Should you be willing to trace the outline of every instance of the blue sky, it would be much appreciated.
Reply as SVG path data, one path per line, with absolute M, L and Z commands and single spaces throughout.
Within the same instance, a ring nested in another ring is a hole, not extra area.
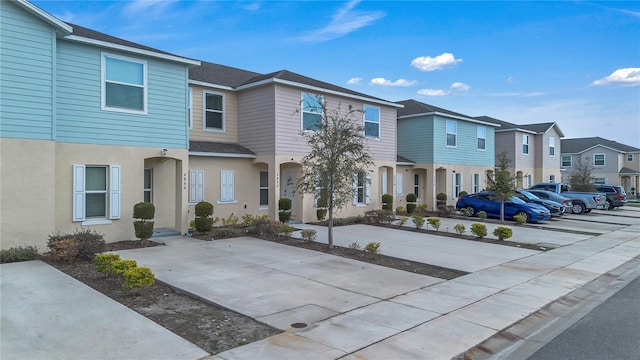
M 263 73 L 284 69 L 392 101 L 413 99 L 472 116 L 486 115 L 518 124 L 556 121 L 567 138 L 599 136 L 640 148 L 640 2 L 538 1 L 534 2 L 430 1 L 177 1 L 139 0 L 135 1 L 31 1 L 37 6 L 63 20 L 179 55 Z

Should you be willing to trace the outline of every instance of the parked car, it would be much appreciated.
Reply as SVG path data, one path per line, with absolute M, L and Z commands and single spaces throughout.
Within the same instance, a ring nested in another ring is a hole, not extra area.
M 600 185 L 595 189 L 600 192 L 605 193 L 606 197 L 606 210 L 613 210 L 617 207 L 621 207 L 627 204 L 626 193 L 622 186 L 608 185 Z
M 592 192 L 579 192 L 569 191 L 569 187 L 567 184 L 559 183 L 539 183 L 530 187 L 528 190 L 535 190 L 537 189 L 550 191 L 560 195 L 568 197 L 572 200 L 572 213 L 579 214 L 591 212 L 594 209 L 605 209 L 606 205 L 606 196 L 604 193 Z
M 569 198 L 559 194 L 544 190 L 534 190 L 530 189 L 526 190 L 540 198 L 554 201 L 563 204 L 565 207 L 565 212 L 567 211 L 571 212 L 572 205 L 572 200 Z
M 496 200 L 494 195 L 489 192 L 481 192 L 459 197 L 456 204 L 456 209 L 460 210 L 465 209 L 467 216 L 475 216 L 478 212 L 483 211 L 491 218 L 500 218 L 501 206 L 501 202 Z M 524 216 L 527 222 L 542 222 L 548 220 L 551 216 L 550 211 L 543 206 L 531 203 L 527 203 L 514 196 L 504 202 L 504 219 L 513 220 L 515 215 L 520 215 Z
M 560 216 L 564 214 L 566 209 L 564 205 L 555 201 L 542 199 L 538 197 L 532 193 L 526 190 L 520 189 L 515 189 L 515 196 L 528 203 L 532 203 L 544 206 L 546 208 L 550 211 L 552 217 Z

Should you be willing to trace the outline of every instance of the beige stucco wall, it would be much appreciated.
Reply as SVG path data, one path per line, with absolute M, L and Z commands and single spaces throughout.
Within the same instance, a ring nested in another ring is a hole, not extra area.
M 39 252 L 45 252 L 48 235 L 55 231 L 55 215 L 57 211 L 55 204 L 55 145 L 54 141 L 0 138 L 0 248 L 5 249 L 25 245 L 37 246 Z

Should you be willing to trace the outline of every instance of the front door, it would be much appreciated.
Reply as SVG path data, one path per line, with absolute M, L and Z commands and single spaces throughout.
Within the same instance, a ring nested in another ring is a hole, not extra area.
M 291 211 L 292 213 L 292 217 L 295 217 L 296 213 L 296 200 L 295 195 L 296 181 L 296 170 L 293 168 L 286 168 L 282 170 L 282 186 L 281 184 L 282 192 L 282 197 L 291 199 L 292 207 Z

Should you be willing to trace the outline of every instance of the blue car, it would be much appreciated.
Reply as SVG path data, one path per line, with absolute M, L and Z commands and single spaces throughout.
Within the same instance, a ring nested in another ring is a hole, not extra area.
M 563 215 L 565 212 L 565 206 L 557 202 L 551 200 L 543 199 L 538 197 L 532 193 L 526 190 L 520 189 L 515 189 L 515 196 L 528 203 L 532 203 L 544 206 L 546 208 L 551 212 L 551 216 L 554 217 Z
M 467 216 L 475 216 L 478 212 L 483 211 L 491 218 L 500 218 L 501 205 L 500 201 L 494 200 L 494 195 L 486 191 L 459 197 L 455 207 L 459 210 L 465 209 Z M 547 221 L 551 216 L 550 211 L 543 206 L 531 203 L 527 203 L 516 197 L 510 197 L 512 198 L 504 202 L 504 219 L 513 220 L 515 215 L 521 215 L 525 217 L 526 221 L 534 223 Z

